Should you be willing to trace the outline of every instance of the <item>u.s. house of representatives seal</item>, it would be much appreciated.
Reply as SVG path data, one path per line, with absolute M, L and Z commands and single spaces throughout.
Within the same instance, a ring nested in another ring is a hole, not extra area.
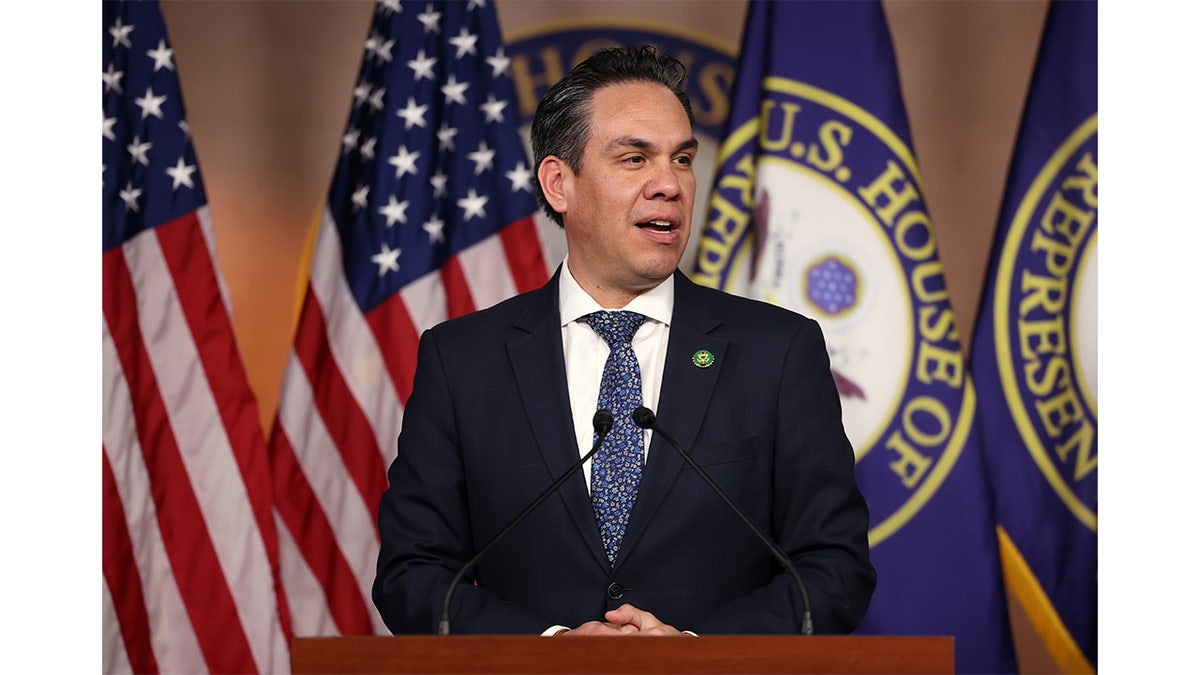
M 843 407 L 843 421 L 858 458 L 857 476 L 864 493 L 871 495 L 871 544 L 877 545 L 908 523 L 936 492 L 961 453 L 970 430 L 975 403 L 914 160 L 910 149 L 884 122 L 853 103 L 827 91 L 785 77 L 764 78 L 760 115 L 730 132 L 718 160 L 718 183 L 714 188 L 693 278 L 701 283 L 765 299 L 819 320 L 823 329 Z
M 1098 366 L 1096 329 L 1097 299 L 1098 118 L 1094 114 L 1077 128 L 1047 161 L 1020 202 L 1004 241 L 994 291 L 994 343 L 1005 400 L 1024 444 L 1039 470 L 1071 513 L 1093 532 L 1097 527 L 1097 402 Z

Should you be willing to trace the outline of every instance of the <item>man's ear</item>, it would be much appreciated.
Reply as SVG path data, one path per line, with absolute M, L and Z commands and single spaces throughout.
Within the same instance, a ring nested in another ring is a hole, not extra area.
M 538 167 L 537 176 L 548 204 L 556 211 L 560 213 L 566 213 L 569 192 L 574 174 L 564 160 L 556 156 L 550 155 L 544 158 Z

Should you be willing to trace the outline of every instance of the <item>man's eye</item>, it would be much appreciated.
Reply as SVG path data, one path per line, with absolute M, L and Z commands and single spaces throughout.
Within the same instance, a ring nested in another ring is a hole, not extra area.
M 676 162 L 682 165 L 687 166 L 691 166 L 693 162 L 693 157 L 685 155 L 676 158 Z

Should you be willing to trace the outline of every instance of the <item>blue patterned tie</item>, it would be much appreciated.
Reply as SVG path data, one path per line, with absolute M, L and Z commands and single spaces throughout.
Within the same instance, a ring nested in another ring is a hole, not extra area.
M 612 412 L 615 425 L 593 461 L 591 482 L 594 511 L 610 564 L 620 547 L 637 493 L 643 466 L 643 430 L 632 421 L 632 412 L 642 404 L 640 368 L 630 341 L 646 317 L 634 312 L 595 312 L 584 317 L 590 326 L 611 348 L 604 367 L 597 407 Z

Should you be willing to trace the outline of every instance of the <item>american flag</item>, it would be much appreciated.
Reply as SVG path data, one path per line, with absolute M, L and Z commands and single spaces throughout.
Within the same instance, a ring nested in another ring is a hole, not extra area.
M 265 439 L 232 329 L 230 307 L 215 260 L 212 224 L 185 118 L 178 76 L 158 4 L 150 2 L 103 3 L 103 441 L 102 468 L 103 668 L 105 672 L 276 672 L 288 669 L 286 611 L 276 590 L 277 542 L 270 506 L 270 477 Z
M 548 276 L 534 222 L 533 172 L 518 131 L 512 81 L 493 6 L 485 2 L 389 1 L 378 3 L 368 35 L 338 162 L 317 236 L 309 278 L 270 440 L 283 581 L 296 635 L 387 633 L 370 597 L 379 546 L 376 516 L 412 381 L 419 335 L 435 324 L 542 285 Z

